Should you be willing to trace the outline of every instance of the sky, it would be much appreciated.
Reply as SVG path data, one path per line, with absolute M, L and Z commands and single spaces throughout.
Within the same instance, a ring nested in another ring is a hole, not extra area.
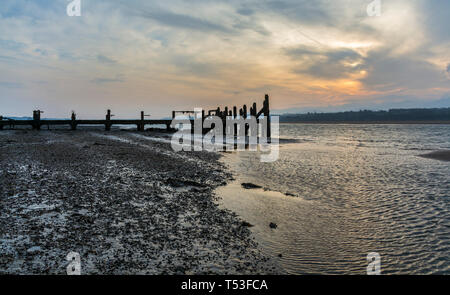
M 450 107 L 450 0 L 381 0 L 381 15 L 369 16 L 366 8 L 373 0 L 282 0 L 276 1 L 254 0 L 245 1 L 181 0 L 160 1 L 116 0 L 81 0 L 81 16 L 68 16 L 66 10 L 69 0 L 2 0 L 0 4 L 0 115 L 30 116 L 33 109 L 45 110 L 43 117 L 68 117 L 74 109 L 80 118 L 101 118 L 109 107 L 118 118 L 135 118 L 142 109 L 155 118 L 167 117 L 174 110 L 250 104 L 254 101 L 261 105 L 266 93 L 271 97 L 271 108 L 275 113 L 361 109 L 384 109 L 392 107 Z

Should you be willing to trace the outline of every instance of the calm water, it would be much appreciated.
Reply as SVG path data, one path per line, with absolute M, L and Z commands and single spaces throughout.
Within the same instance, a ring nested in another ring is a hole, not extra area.
M 236 212 L 244 219 L 253 224 L 252 231 L 266 253 L 275 257 L 286 272 L 293 274 L 365 274 L 367 265 L 366 255 L 370 252 L 378 252 L 381 256 L 381 270 L 383 274 L 413 274 L 450 273 L 450 162 L 422 158 L 417 155 L 440 149 L 450 149 L 450 125 L 322 125 L 282 124 L 280 128 L 281 138 L 298 139 L 297 143 L 281 143 L 279 160 L 273 163 L 260 163 L 257 153 L 247 152 L 235 152 L 224 157 L 235 174 L 236 181 L 217 190 L 222 199 L 221 205 Z M 243 181 L 260 185 L 269 190 L 244 190 L 239 186 Z M 271 221 L 277 223 L 278 229 L 268 228 Z M 294 194 L 288 197 L 285 193 Z

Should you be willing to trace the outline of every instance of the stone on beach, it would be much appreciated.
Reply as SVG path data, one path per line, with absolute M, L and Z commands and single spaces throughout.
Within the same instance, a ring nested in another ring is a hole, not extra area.
M 252 183 L 242 183 L 241 186 L 246 189 L 259 189 L 263 187 Z

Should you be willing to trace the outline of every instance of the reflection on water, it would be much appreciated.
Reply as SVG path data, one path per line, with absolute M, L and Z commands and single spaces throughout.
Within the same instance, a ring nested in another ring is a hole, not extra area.
M 365 274 L 367 264 L 366 257 L 369 252 L 378 252 L 381 256 L 383 274 L 409 274 L 450 273 L 450 267 L 450 163 L 417 157 L 417 155 L 440 149 L 450 149 L 450 125 L 321 125 L 283 124 L 280 128 L 282 138 L 298 139 L 297 143 L 281 144 L 279 160 L 273 163 L 260 163 L 257 153 L 239 152 L 224 155 L 224 159 L 235 173 L 237 181 L 218 190 L 222 205 L 234 211 L 253 225 L 252 231 L 264 250 L 279 260 L 281 265 L 288 273 L 297 274 L 309 273 Z M 252 182 L 269 190 L 245 190 L 240 187 L 241 182 Z M 275 230 L 269 227 L 270 221 L 279 224 Z

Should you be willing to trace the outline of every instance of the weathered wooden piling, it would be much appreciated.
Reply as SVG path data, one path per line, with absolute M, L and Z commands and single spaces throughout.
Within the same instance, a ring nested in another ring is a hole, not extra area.
M 267 94 L 265 95 L 264 106 L 264 117 L 267 118 L 267 129 L 266 134 L 267 138 L 271 138 L 271 120 L 270 116 L 269 99 L 269 95 Z
M 71 116 L 71 124 L 70 122 L 71 128 L 72 130 L 76 130 L 77 125 L 76 120 L 76 114 L 73 110 Z
M 141 120 L 139 124 L 137 124 L 137 127 L 138 131 L 142 131 L 141 132 L 145 131 L 145 117 L 149 117 L 151 115 L 145 115 L 143 110 L 142 112 L 141 110 Z
M 233 108 L 233 119 L 236 119 L 237 117 L 237 108 L 235 105 Z M 237 123 L 233 124 L 234 131 L 234 135 L 237 136 L 237 124 L 235 124 Z
M 243 105 L 242 111 L 244 120 L 247 119 L 248 114 L 247 113 L 247 106 L 245 105 Z M 245 128 L 244 135 L 247 136 L 248 136 L 248 132 L 249 128 L 248 124 L 245 124 Z
M 111 111 L 109 108 L 107 111 L 106 118 L 105 127 L 105 131 L 110 131 L 111 129 L 111 116 L 114 116 L 112 115 L 111 115 Z
M 34 110 L 33 113 L 33 123 L 32 125 L 34 130 L 40 130 L 41 124 L 40 120 L 41 118 L 41 113 L 43 113 L 43 111 L 38 110 Z

